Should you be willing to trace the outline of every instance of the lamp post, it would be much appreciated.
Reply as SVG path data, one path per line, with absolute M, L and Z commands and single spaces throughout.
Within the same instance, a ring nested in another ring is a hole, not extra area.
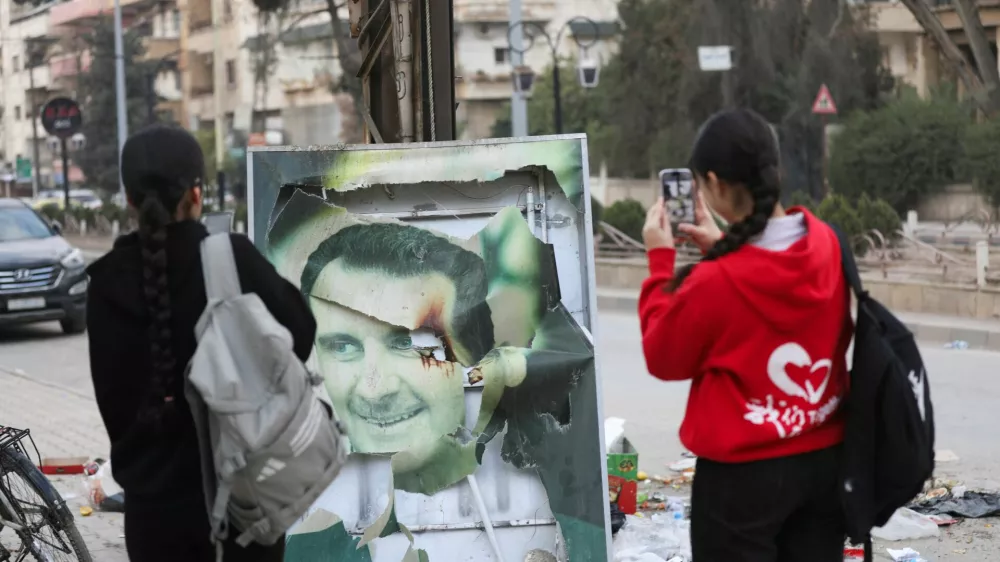
M 554 105 L 554 121 L 556 134 L 562 134 L 561 88 L 558 49 L 564 33 L 575 21 L 589 24 L 593 31 L 590 41 L 581 40 L 577 34 L 573 34 L 573 40 L 585 54 L 587 49 L 598 41 L 598 28 L 594 20 L 578 15 L 564 23 L 553 38 L 546 30 L 544 26 L 536 22 L 516 21 L 508 28 L 508 45 L 510 50 L 520 55 L 523 62 L 523 55 L 533 47 L 537 35 L 544 38 L 551 52 Z M 587 88 L 596 87 L 600 70 L 594 61 L 587 59 L 581 59 L 578 66 L 578 72 L 581 85 Z M 526 65 L 522 64 L 513 70 L 514 91 L 530 94 L 534 80 L 534 72 Z M 517 46 L 512 39 L 512 31 L 523 31 L 529 27 L 533 28 L 538 33 L 522 33 L 528 39 L 527 46 Z

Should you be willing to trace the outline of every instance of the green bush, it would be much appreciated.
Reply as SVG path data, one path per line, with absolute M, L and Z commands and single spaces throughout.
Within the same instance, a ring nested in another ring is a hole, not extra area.
M 815 211 L 816 204 L 815 200 L 805 190 L 798 190 L 791 193 L 788 200 L 788 207 L 803 207 L 811 211 Z
M 593 233 L 596 237 L 600 230 L 600 223 L 603 219 L 604 215 L 604 206 L 595 198 L 591 196 L 591 213 Z
M 995 207 L 1000 206 L 1000 146 L 1000 119 L 992 119 L 973 125 L 967 132 L 964 144 L 966 156 L 966 172 L 973 179 L 973 183 L 983 196 Z
M 857 213 L 864 231 L 878 230 L 887 240 L 896 240 L 899 236 L 899 232 L 902 228 L 900 216 L 887 202 L 881 199 L 872 199 L 865 193 L 859 199 L 857 203 Z
M 818 206 L 816 210 L 816 215 L 824 221 L 838 227 L 849 237 L 854 237 L 860 235 L 864 229 L 858 212 L 844 195 L 834 194 L 825 198 Z
M 907 94 L 878 110 L 853 114 L 842 131 L 832 142 L 829 169 L 829 181 L 834 191 L 853 201 L 865 194 L 886 200 L 899 214 L 912 209 L 923 196 L 941 191 L 948 184 L 962 178 L 964 154 L 963 141 L 971 121 L 971 113 L 967 106 L 957 101 L 953 93 L 944 92 L 922 100 L 914 94 Z
M 645 221 L 646 211 L 642 204 L 633 199 L 625 199 L 614 202 L 612 205 L 605 209 L 603 221 L 621 231 L 628 236 L 638 241 L 642 241 L 642 231 Z

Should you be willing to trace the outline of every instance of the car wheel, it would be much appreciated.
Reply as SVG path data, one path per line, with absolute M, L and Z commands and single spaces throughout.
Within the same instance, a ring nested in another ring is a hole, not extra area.
M 79 316 L 75 317 L 71 317 L 60 321 L 61 328 L 65 334 L 80 334 L 86 331 L 86 320 L 84 316 Z

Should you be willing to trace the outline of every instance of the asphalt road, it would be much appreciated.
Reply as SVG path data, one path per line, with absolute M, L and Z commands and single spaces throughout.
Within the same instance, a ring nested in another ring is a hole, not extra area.
M 1000 488 L 1000 354 L 968 350 L 948 350 L 925 345 L 922 351 L 927 366 L 934 398 L 939 448 L 954 452 L 960 460 L 939 466 L 939 475 L 963 481 L 972 487 Z M 638 323 L 633 314 L 603 313 L 597 328 L 599 362 L 604 386 L 603 403 L 604 415 L 626 418 L 626 433 L 640 452 L 640 467 L 651 474 L 666 472 L 665 464 L 677 460 L 682 452 L 676 433 L 685 408 L 687 385 L 683 383 L 664 383 L 647 375 L 641 352 Z M 92 395 L 88 369 L 86 336 L 62 336 L 56 324 L 0 331 L 0 367 L 21 370 L 34 378 Z M 895 547 L 912 546 L 931 561 L 952 560 L 984 561 L 1000 559 L 1000 520 L 967 520 L 944 532 L 941 539 L 881 545 Z

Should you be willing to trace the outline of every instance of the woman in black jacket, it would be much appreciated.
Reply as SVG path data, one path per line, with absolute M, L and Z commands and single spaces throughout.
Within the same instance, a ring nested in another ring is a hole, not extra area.
M 207 302 L 198 247 L 208 233 L 198 220 L 202 210 L 202 184 L 205 174 L 203 156 L 197 141 L 185 130 L 159 125 L 146 128 L 129 138 L 122 151 L 122 177 L 130 205 L 138 211 L 139 231 L 117 239 L 112 251 L 88 268 L 91 280 L 87 315 L 91 369 L 97 400 L 110 440 L 113 476 L 126 492 L 125 530 L 127 551 L 132 562 L 204 562 L 215 561 L 202 487 L 199 451 L 191 414 L 183 392 L 184 371 L 196 348 L 195 325 Z M 274 317 L 293 334 L 296 355 L 304 360 L 309 356 L 317 326 L 299 290 L 280 276 L 244 235 L 231 236 L 242 291 L 257 293 Z M 225 562 L 281 562 L 283 555 L 283 540 L 272 547 L 225 545 Z

